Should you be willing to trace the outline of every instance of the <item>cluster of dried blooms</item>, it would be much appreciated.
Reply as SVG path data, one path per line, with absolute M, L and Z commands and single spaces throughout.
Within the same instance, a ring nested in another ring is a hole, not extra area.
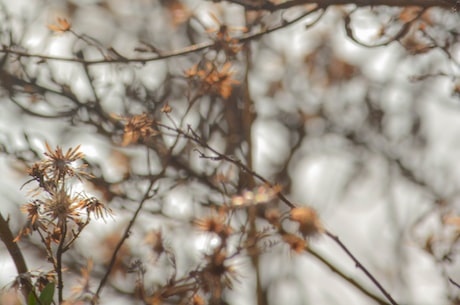
M 185 49 L 166 51 L 144 41 L 133 47 L 134 55 L 126 49 L 122 52 L 74 29 L 69 18 L 57 18 L 56 22 L 47 26 L 50 31 L 73 38 L 78 44 L 73 45 L 74 54 L 64 57 L 27 53 L 17 41 L 2 45 L 2 82 L 12 101 L 27 114 L 48 117 L 28 105 L 49 106 L 50 96 L 67 101 L 69 109 L 56 111 L 56 117 L 92 127 L 119 150 L 118 163 L 123 163 L 124 173 L 116 183 L 99 172 L 97 178 L 90 175 L 79 147 L 64 152 L 59 146 L 54 150 L 46 143 L 45 159 L 32 165 L 27 172 L 37 187 L 31 192 L 32 200 L 21 208 L 27 216 L 27 223 L 16 238 L 16 242 L 31 234 L 39 237 L 52 268 L 47 271 L 31 271 L 20 275 L 17 285 L 28 285 L 27 305 L 99 303 L 101 289 L 114 277 L 136 278 L 134 287 L 111 287 L 114 294 L 135 299 L 142 304 L 221 304 L 226 302 L 225 294 L 242 278 L 235 260 L 242 257 L 250 259 L 256 277 L 260 277 L 262 267 L 258 256 L 280 244 L 295 254 L 314 253 L 309 244 L 311 238 L 323 234 L 332 238 L 385 295 L 392 304 L 396 304 L 339 240 L 325 229 L 316 211 L 308 206 L 296 206 L 283 196 L 281 185 L 271 183 L 253 170 L 254 146 L 252 140 L 254 122 L 259 113 L 249 84 L 259 51 L 251 45 L 267 34 L 304 19 L 319 20 L 328 7 L 314 4 L 300 5 L 309 1 L 232 1 L 244 9 L 245 27 L 232 27 L 210 14 L 217 27 L 209 28 L 185 5 L 186 1 L 164 0 L 155 2 L 155 9 L 165 7 L 176 34 L 184 33 Z M 279 93 L 304 97 L 302 86 L 315 93 L 315 85 L 319 84 L 322 92 L 338 83 L 349 81 L 362 74 L 358 67 L 330 47 L 332 35 L 324 34 L 313 49 L 304 54 L 304 62 L 297 67 L 289 67 L 291 59 L 269 41 L 262 42 L 258 48 L 279 54 L 279 59 L 291 78 L 274 77 L 265 97 L 274 98 Z M 89 259 L 70 295 L 64 297 L 65 271 L 63 256 L 75 243 L 93 218 L 105 219 L 112 211 L 94 197 L 73 191 L 74 182 L 89 180 L 104 196 L 105 201 L 120 199 L 124 214 L 130 214 L 133 202 L 139 204 L 124 233 L 117 232 L 108 235 L 100 245 L 107 260 L 100 264 Z M 428 30 L 436 24 L 426 9 L 409 6 L 387 24 L 382 24 L 376 36 L 376 44 L 382 46 L 398 40 L 411 54 L 426 53 L 435 48 L 441 50 L 452 60 L 451 51 L 457 44 L 446 40 L 445 46 L 438 43 Z M 362 131 L 345 128 L 331 114 L 328 107 L 316 105 L 306 113 L 300 103 L 290 110 L 286 105 L 276 108 L 276 112 L 291 111 L 297 122 L 280 122 L 295 136 L 289 148 L 290 156 L 272 179 L 287 183 L 289 161 L 302 145 L 310 121 L 327 122 L 328 130 L 361 147 L 368 145 L 371 152 L 376 149 L 359 136 Z M 183 185 L 192 187 L 197 183 L 214 196 L 200 198 L 196 213 L 188 221 L 177 220 L 162 211 L 162 198 L 153 189 L 171 189 Z M 211 238 L 213 242 L 202 254 L 200 264 L 178 268 L 175 250 L 166 239 L 171 219 L 194 234 Z M 144 234 L 143 242 L 154 256 L 154 261 L 139 260 L 125 241 L 135 231 L 133 225 L 148 199 L 161 207 L 148 210 L 167 224 Z M 51 61 L 75 64 L 83 73 L 79 76 L 88 83 L 94 98 L 82 99 L 69 84 L 59 83 L 58 79 L 43 79 L 39 76 L 53 73 L 31 73 L 28 64 L 48 68 Z M 121 115 L 111 115 L 101 89 L 97 66 L 110 66 L 134 76 L 123 84 Z M 199 52 L 200 56 L 186 63 L 172 61 L 170 66 L 179 67 L 185 72 L 178 76 L 169 69 L 163 84 L 154 90 L 145 84 L 133 66 L 145 66 L 149 62 L 170 60 Z M 146 173 L 135 172 L 131 167 L 129 154 L 120 151 L 132 149 L 146 149 Z M 322 257 L 321 262 L 379 304 L 388 304 Z M 385 112 L 366 99 L 370 125 L 362 128 L 372 130 L 375 124 L 381 126 Z M 171 275 L 153 284 L 145 279 L 146 269 L 166 266 L 173 270 Z M 346 35 L 357 44 L 366 45 L 356 37 L 351 18 L 358 9 L 348 10 L 342 11 Z M 7 293 L 0 296 L 0 304 L 19 304 L 17 294 Z M 212 165 L 201 169 L 194 164 L 196 153 Z M 150 185 L 140 198 L 128 192 L 145 184 Z M 169 102 L 187 109 L 178 119 Z M 295 5 L 300 16 L 292 18 L 283 10 Z M 107 1 L 98 8 L 112 14 L 116 11 Z M 227 175 L 219 174 L 221 164 L 233 166 Z M 280 11 L 277 24 L 270 24 L 270 13 Z M 458 217 L 445 217 L 445 223 L 458 226 Z M 151 171 L 153 155 L 158 156 L 158 172 Z M 398 165 L 407 176 L 414 177 L 401 161 L 396 159 Z M 22 104 L 17 98 L 18 92 L 28 97 L 30 104 Z M 192 114 L 197 118 L 187 130 L 182 129 Z M 89 282 L 97 277 L 100 281 L 96 292 Z M 265 290 L 259 278 L 254 286 L 257 291 Z M 450 31 L 451 40 L 456 41 L 460 37 L 456 31 Z M 302 68 L 308 75 L 308 84 L 303 85 Z M 164 125 L 158 118 L 169 118 L 171 125 Z M 93 266 L 106 274 L 92 275 Z M 258 295 L 258 304 L 264 303 L 264 298 Z M 460 85 L 455 85 L 454 93 L 460 92 Z M 69 15 L 78 5 L 71 4 Z M 431 251 L 433 247 L 431 240 L 426 247 Z M 201 32 L 195 28 L 197 23 L 201 24 Z M 317 23 L 308 21 L 306 28 Z M 402 28 L 395 31 L 394 24 Z M 288 186 L 283 190 L 289 195 Z M 373 98 L 372 91 L 366 97 Z
M 62 263 L 62 257 L 70 248 L 80 235 L 83 230 L 90 222 L 92 218 L 98 219 L 104 219 L 112 214 L 111 209 L 107 207 L 96 198 L 87 196 L 80 192 L 76 193 L 71 189 L 76 180 L 81 181 L 93 177 L 84 170 L 87 166 L 83 161 L 84 155 L 79 150 L 79 146 L 69 149 L 64 153 L 60 146 L 53 150 L 46 142 L 45 159 L 35 163 L 28 169 L 28 174 L 33 178 L 28 182 L 35 182 L 38 186 L 31 191 L 32 201 L 20 208 L 27 216 L 27 222 L 16 238 L 15 242 L 31 234 L 37 234 L 45 247 L 48 261 L 52 264 L 52 270 L 45 273 L 45 277 L 41 275 L 36 276 L 32 273 L 28 275 L 31 288 L 31 298 L 41 294 L 48 283 L 54 283 L 60 293 L 60 299 L 62 303 L 63 275 L 65 268 Z M 89 291 L 82 291 L 83 295 Z
M 226 62 L 221 68 L 217 67 L 211 62 L 206 62 L 202 68 L 197 65 L 195 65 L 191 68 L 185 72 L 186 76 L 192 80 L 197 80 L 199 91 L 198 89 L 200 95 L 207 93 L 211 93 L 219 95 L 226 99 L 229 97 L 232 91 L 232 86 L 240 82 L 231 77 L 236 73 L 230 70 L 231 66 L 231 62 Z
M 209 234 L 216 239 L 216 244 L 204 256 L 204 264 L 197 267 L 181 278 L 172 280 L 165 285 L 157 289 L 153 294 L 148 294 L 140 275 L 136 286 L 137 296 L 147 304 L 162 304 L 167 300 L 173 297 L 179 297 L 182 301 L 189 300 L 189 304 L 218 304 L 222 297 L 225 289 L 232 289 L 239 278 L 238 267 L 233 260 L 239 256 L 259 254 L 269 248 L 283 242 L 295 253 L 301 253 L 308 250 L 307 240 L 323 232 L 323 228 L 315 211 L 308 207 L 293 208 L 289 213 L 281 213 L 277 207 L 268 208 L 266 206 L 276 201 L 277 195 L 280 191 L 279 186 L 270 187 L 266 185 L 262 185 L 253 192 L 245 191 L 243 195 L 235 195 L 230 205 L 222 205 L 211 210 L 209 215 L 195 219 L 193 223 L 194 227 L 205 234 Z M 237 227 L 232 217 L 243 208 L 266 208 L 267 212 L 263 217 L 271 224 L 267 227 L 253 232 L 243 226 Z M 171 263 L 175 269 L 174 255 L 164 239 L 161 231 L 152 231 L 146 235 L 145 240 L 157 257 L 168 255 Z M 298 223 L 298 230 L 291 232 L 282 225 L 290 223 Z M 146 270 L 138 267 L 132 268 L 142 274 Z M 238 202 L 244 197 L 245 205 L 243 206 Z

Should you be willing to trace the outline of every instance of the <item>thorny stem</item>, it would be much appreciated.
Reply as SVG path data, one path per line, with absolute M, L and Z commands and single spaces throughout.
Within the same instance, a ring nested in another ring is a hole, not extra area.
M 325 229 L 325 234 L 341 247 L 344 252 L 352 259 L 355 264 L 356 268 L 361 269 L 364 273 L 372 282 L 382 293 L 392 305 L 398 305 L 398 304 L 392 297 L 383 287 L 377 279 L 369 272 L 367 268 L 363 266 L 361 262 L 356 258 L 339 238 L 339 237 L 326 230 Z

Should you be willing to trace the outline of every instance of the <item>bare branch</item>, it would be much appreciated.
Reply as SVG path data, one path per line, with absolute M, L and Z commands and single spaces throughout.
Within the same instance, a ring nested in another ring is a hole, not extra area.
M 324 8 L 329 6 L 340 5 L 354 5 L 359 7 L 372 6 L 387 6 L 396 7 L 417 6 L 426 8 L 435 7 L 450 9 L 454 9 L 458 5 L 455 1 L 441 0 L 412 0 L 408 1 L 398 0 L 320 0 L 322 1 L 314 0 L 295 0 L 287 1 L 277 4 L 275 4 L 269 1 L 258 1 L 255 3 L 249 0 L 225 0 L 225 1 L 241 5 L 250 10 L 260 10 L 275 11 L 294 7 L 309 4 L 315 4 Z
M 14 239 L 13 235 L 8 225 L 8 221 L 4 219 L 3 215 L 0 212 L 0 238 L 5 245 L 14 263 L 18 273 L 19 277 L 21 278 L 22 290 L 25 297 L 29 296 L 30 288 L 30 283 L 25 279 L 21 275 L 28 273 L 28 269 L 21 251 L 16 243 L 13 241 Z

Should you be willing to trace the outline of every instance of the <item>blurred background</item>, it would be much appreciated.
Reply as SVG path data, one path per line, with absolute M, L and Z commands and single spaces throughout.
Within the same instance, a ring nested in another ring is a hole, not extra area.
M 197 230 L 193 221 L 258 185 L 232 163 L 200 157 L 200 152 L 213 154 L 185 138 L 177 140 L 172 132 L 165 132 L 148 143 L 136 143 L 136 139 L 128 139 L 119 119 L 146 113 L 170 126 L 195 130 L 209 146 L 226 155 L 237 158 L 267 180 L 280 185 L 282 194 L 299 206 L 314 207 L 324 227 L 338 236 L 400 304 L 460 304 L 460 290 L 448 280 L 460 281 L 458 258 L 460 165 L 457 161 L 460 151 L 459 15 L 455 9 L 438 8 L 333 6 L 316 10 L 315 5 L 302 5 L 272 12 L 248 9 L 237 4 L 199 0 L 0 1 L 1 85 L 0 137 L 1 215 L 9 217 L 11 230 L 17 234 L 26 221 L 19 207 L 30 201 L 32 184 L 21 187 L 29 179 L 25 167 L 42 158 L 46 143 L 65 149 L 79 145 L 95 178 L 86 183 L 76 182 L 71 191 L 97 197 L 115 212 L 112 218 L 92 221 L 65 257 L 68 273 L 67 295 L 78 280 L 79 270 L 90 256 L 96 262 L 92 275 L 96 287 L 107 262 L 153 176 L 159 176 L 155 186 L 156 194 L 146 202 L 125 244 L 120 270 L 113 272 L 101 297 L 101 304 L 132 304 L 136 276 L 122 268 L 139 259 L 147 267 L 143 279 L 148 291 L 164 284 L 173 271 L 183 276 L 203 263 L 203 256 L 218 243 L 218 237 Z M 256 281 L 262 288 L 267 304 L 371 304 L 375 302 L 312 254 L 293 252 L 286 244 L 262 244 L 257 268 L 249 255 L 237 255 L 231 261 L 237 275 L 232 288 L 223 291 L 226 304 L 257 304 Z M 335 243 L 321 235 L 308 239 L 308 245 L 362 287 L 385 298 Z M 50 270 L 40 239 L 33 235 L 19 243 L 31 271 Z M 204 69 L 208 61 L 224 74 L 226 62 L 232 81 L 206 92 L 190 71 Z M 0 247 L 0 287 L 7 287 L 17 276 L 13 262 L 2 243 Z M 167 256 L 156 257 L 149 244 L 151 233 L 160 231 L 174 256 L 175 268 Z M 237 210 L 231 222 L 235 229 L 246 224 L 245 210 Z M 188 53 L 188 46 L 217 42 L 225 35 L 221 45 Z M 175 146 L 171 156 L 166 159 L 163 149 Z M 256 221 L 261 230 L 269 225 L 263 218 Z M 285 211 L 286 207 L 275 199 L 270 203 Z M 241 43 L 225 37 L 249 37 Z M 63 30 L 67 20 L 72 30 Z M 222 45 L 235 47 L 225 52 Z

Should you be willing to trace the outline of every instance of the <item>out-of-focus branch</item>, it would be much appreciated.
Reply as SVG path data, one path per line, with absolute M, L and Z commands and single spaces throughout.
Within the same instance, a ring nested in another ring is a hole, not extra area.
M 0 212 L 0 238 L 5 245 L 14 263 L 18 273 L 21 279 L 22 291 L 26 298 L 29 294 L 30 288 L 30 284 L 20 275 L 27 273 L 28 269 L 21 251 L 16 243 L 13 241 L 14 239 L 13 235 L 8 225 L 8 221 L 4 219 L 3 215 Z
M 213 160 L 224 160 L 234 164 L 239 168 L 270 186 L 273 185 L 267 180 L 255 172 L 240 161 L 226 155 L 220 153 L 204 142 L 190 127 L 187 132 L 182 130 L 182 129 L 170 127 L 164 124 L 158 123 L 158 127 L 174 132 L 175 132 L 183 137 L 192 141 L 204 148 L 209 150 L 216 155 L 214 156 L 207 156 L 200 152 L 200 157 L 207 158 Z M 389 302 L 393 305 L 399 305 L 386 290 L 380 282 L 372 274 L 353 254 L 344 243 L 340 240 L 338 236 L 326 230 L 325 235 L 332 239 L 353 261 L 356 267 L 362 271 L 382 293 Z M 280 193 L 277 195 L 285 204 L 291 208 L 295 208 L 294 204 Z
M 362 285 L 352 278 L 346 274 L 336 266 L 326 259 L 322 255 L 318 253 L 314 250 L 310 248 L 309 247 L 307 252 L 318 260 L 323 264 L 326 266 L 333 272 L 364 294 L 375 301 L 376 302 L 381 305 L 389 305 L 389 303 L 382 299 L 378 296 L 364 288 Z
M 150 197 L 150 193 L 154 184 L 156 180 L 154 178 L 150 183 L 143 197 L 139 203 L 138 207 L 135 212 L 130 221 L 122 237 L 116 246 L 106 271 L 91 301 L 92 304 L 96 304 L 99 302 L 99 298 L 100 294 L 106 283 L 115 263 L 118 254 L 121 248 L 126 240 L 129 236 L 131 232 L 132 227 L 136 221 L 139 214 L 144 204 Z
M 363 266 L 363 265 L 351 252 L 339 238 L 339 237 L 326 230 L 325 233 L 328 237 L 332 239 L 347 255 L 347 256 L 351 258 L 355 264 L 356 268 L 361 269 L 363 272 L 372 282 L 382 293 L 392 305 L 398 305 L 398 304 L 392 297 L 384 288 L 380 282 L 375 278 L 367 268 Z
M 261 181 L 265 184 L 269 186 L 273 187 L 273 183 L 272 183 L 259 174 L 254 171 L 237 159 L 219 152 L 215 149 L 210 146 L 204 141 L 190 128 L 186 131 L 178 128 L 174 128 L 164 124 L 158 123 L 157 122 L 157 126 L 166 130 L 174 132 L 185 138 L 190 140 L 194 142 L 202 147 L 207 149 L 216 155 L 214 156 L 207 156 L 201 152 L 199 152 L 201 158 L 205 158 L 213 160 L 224 160 L 235 165 L 235 166 Z M 276 194 L 280 200 L 285 203 L 288 207 L 293 208 L 296 206 L 281 193 Z
M 370 48 L 385 46 L 404 37 L 409 31 L 413 23 L 419 19 L 426 11 L 426 8 L 424 8 L 413 18 L 404 24 L 400 30 L 393 36 L 380 43 L 374 44 L 368 44 L 361 41 L 356 37 L 352 29 L 351 24 L 351 15 L 355 10 L 346 15 L 344 19 L 345 23 L 345 29 L 348 37 L 356 43 L 360 45 L 365 47 Z
M 219 42 L 211 41 L 209 42 L 204 42 L 188 46 L 181 49 L 159 53 L 151 57 L 141 58 L 119 58 L 111 59 L 105 58 L 94 60 L 86 60 L 82 57 L 63 57 L 34 53 L 30 53 L 26 51 L 12 49 L 7 46 L 0 47 L 0 54 L 3 53 L 20 57 L 33 58 L 37 58 L 44 61 L 48 60 L 80 63 L 86 66 L 101 64 L 124 63 L 145 63 L 155 61 L 164 60 L 170 58 L 181 56 L 205 50 L 211 48 Z M 318 6 L 291 20 L 284 20 L 279 24 L 254 33 L 245 34 L 234 38 L 240 43 L 242 43 L 260 38 L 260 37 L 287 27 L 301 20 L 311 14 L 318 11 L 323 7 Z M 308 27 L 315 24 L 319 20 L 322 15 L 313 21 Z
M 224 0 L 227 2 L 238 4 L 249 10 L 265 10 L 273 12 L 274 11 L 285 9 L 308 4 L 316 4 L 323 7 L 338 5 L 354 5 L 359 7 L 370 6 L 387 6 L 396 7 L 417 6 L 427 8 L 432 7 L 436 7 L 452 9 L 456 8 L 458 5 L 455 1 L 443 0 L 295 0 L 287 1 L 277 4 L 275 4 L 269 1 L 233 0 Z
M 457 287 L 458 288 L 460 288 L 460 284 L 459 284 L 451 278 L 449 277 L 448 279 L 450 283 Z

